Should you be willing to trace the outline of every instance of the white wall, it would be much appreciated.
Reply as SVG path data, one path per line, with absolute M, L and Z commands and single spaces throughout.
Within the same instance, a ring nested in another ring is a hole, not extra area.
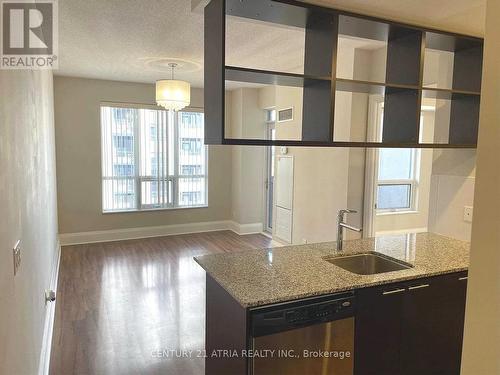
M 288 147 L 288 154 L 294 157 L 293 217 L 292 236 L 292 243 L 297 244 L 306 241 L 310 243 L 336 240 L 336 219 L 338 210 L 347 208 L 348 174 L 349 150 L 337 148 L 318 148 Z M 277 123 L 277 139 L 300 139 L 302 126 L 302 89 L 280 87 L 276 92 L 276 98 L 277 108 L 285 108 L 291 106 L 295 107 L 294 122 Z M 275 177 L 279 182 L 279 174 Z
M 466 241 L 470 241 L 471 237 L 471 230 L 472 226 L 470 222 L 465 222 L 463 218 L 465 206 L 474 206 L 475 172 L 476 150 L 434 150 L 433 172 L 431 180 L 431 192 L 429 216 L 429 230 L 432 232 L 459 239 Z
M 348 166 L 350 151 L 347 149 L 289 147 L 287 154 L 294 157 L 293 218 L 292 231 L 292 243 L 329 241 L 336 239 L 336 215 L 339 210 L 347 207 Z M 247 88 L 232 90 L 226 93 L 226 119 L 230 120 L 226 129 L 232 137 L 241 136 L 245 138 L 265 138 L 264 109 L 272 107 L 279 109 L 294 107 L 294 121 L 276 122 L 276 139 L 300 139 L 302 126 L 302 88 L 276 86 L 256 89 Z M 232 208 L 234 218 L 243 223 L 252 222 L 260 216 L 264 222 L 264 195 L 265 189 L 264 185 L 266 168 L 264 147 L 255 147 L 233 146 L 233 161 Z M 276 183 L 280 183 L 278 172 L 276 169 Z M 281 152 L 277 147 L 277 156 Z
M 265 148 L 257 146 L 226 146 L 231 148 L 232 164 L 232 184 L 231 205 L 232 220 L 242 225 L 253 224 L 255 228 L 260 226 L 262 231 L 264 223 L 264 190 L 265 168 Z M 265 135 L 264 111 L 260 108 L 259 99 L 259 90 L 254 88 L 242 88 L 226 92 L 226 127 L 229 137 L 263 139 Z
M 48 310 L 45 305 L 44 290 L 51 286 L 51 277 L 58 257 L 56 189 L 53 108 L 53 80 L 51 71 L 5 71 L 0 71 L 0 201 L 2 217 L 0 228 L 0 374 L 31 375 L 36 374 L 38 370 L 46 317 Z M 17 276 L 13 275 L 12 246 L 21 239 L 21 264 Z
M 429 231 L 451 237 L 467 241 L 471 240 L 471 223 L 463 220 L 464 206 L 473 206 L 475 183 L 476 150 L 466 150 L 454 149 L 442 150 L 436 148 L 433 152 L 432 163 L 432 172 L 430 190 Z M 451 87 L 452 83 L 453 61 L 453 54 L 448 52 L 431 52 L 426 59 L 424 73 L 425 83 L 432 86 L 443 87 Z M 431 102 L 436 108 L 434 122 L 434 131 L 426 137 L 426 141 L 444 142 L 448 141 L 451 104 L 449 100 L 436 99 Z
M 497 19 L 500 12 L 500 2 L 496 0 L 487 0 L 487 13 L 481 101 L 479 136 L 477 155 L 477 179 L 474 202 L 475 208 L 472 235 L 464 340 L 461 375 L 481 375 L 500 374 L 500 251 L 500 171 L 498 157 L 500 146 L 500 48 L 500 24 Z
M 55 77 L 54 89 L 55 101 L 55 112 L 59 222 L 59 233 L 72 233 L 191 223 L 227 220 L 231 219 L 231 169 L 231 149 L 225 146 L 209 146 L 208 171 L 208 208 L 181 209 L 140 212 L 103 214 L 101 204 L 101 178 L 100 105 L 102 101 L 151 104 L 155 103 L 154 85 L 67 77 Z M 203 107 L 203 93 L 201 89 L 192 89 L 191 95 L 192 107 Z

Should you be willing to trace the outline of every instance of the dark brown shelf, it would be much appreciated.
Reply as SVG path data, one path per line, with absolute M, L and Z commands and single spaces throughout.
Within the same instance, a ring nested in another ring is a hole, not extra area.
M 483 42 L 481 38 L 432 29 L 310 4 L 295 0 L 211 0 L 205 8 L 205 137 L 207 144 L 221 144 L 274 146 L 396 148 L 476 148 L 481 86 Z M 302 140 L 228 139 L 225 134 L 225 85 L 227 81 L 268 85 L 277 85 L 303 88 L 302 109 Z M 304 74 L 299 74 L 226 65 L 226 19 L 232 16 L 303 29 L 305 35 Z M 365 142 L 333 141 L 335 125 L 335 95 L 340 92 L 384 95 L 383 133 L 381 142 Z M 375 82 L 337 77 L 337 60 L 339 35 L 375 40 L 387 43 L 387 57 L 383 82 Z M 451 104 L 448 144 L 434 144 L 419 143 L 421 106 L 424 98 L 448 99 Z M 453 81 L 450 89 L 444 88 L 424 87 L 423 82 L 425 54 L 427 50 L 449 51 L 454 54 Z
M 331 81 L 330 77 L 320 77 L 316 76 L 281 72 L 262 70 L 231 66 L 225 66 L 225 79 L 229 81 L 264 84 L 267 85 L 276 85 L 285 86 L 302 87 L 309 82 L 316 81 L 324 81 L 329 82 Z
M 469 96 L 476 96 L 476 97 L 480 96 L 480 92 L 466 91 L 462 90 L 444 89 L 440 88 L 422 87 L 422 97 L 427 98 L 440 99 L 451 100 L 453 95 L 458 96 L 456 95 Z
M 477 38 L 472 36 L 448 34 L 441 32 L 426 31 L 426 48 L 443 51 L 454 52 L 465 49 L 469 49 L 481 46 L 483 42 L 482 39 Z
M 339 36 L 346 36 L 387 42 L 389 33 L 389 24 L 372 20 L 362 18 L 340 15 L 339 20 L 339 27 L 338 32 Z
M 423 143 L 393 143 L 371 142 L 359 142 L 335 141 L 331 142 L 313 141 L 285 140 L 246 139 L 229 139 L 227 138 L 223 140 L 222 144 L 231 145 L 241 145 L 264 146 L 287 146 L 292 147 L 296 146 L 309 147 L 349 147 L 372 148 L 440 148 L 444 149 L 453 148 L 476 148 L 477 144 L 445 144 Z
M 396 89 L 401 89 L 418 90 L 419 86 L 414 85 L 394 84 L 387 83 L 358 80 L 339 78 L 335 79 L 336 85 L 336 90 L 341 91 L 351 92 L 366 93 L 383 93 L 384 89 L 388 87 Z
M 226 4 L 226 14 L 230 16 L 253 19 L 266 22 L 302 28 L 306 28 L 308 13 L 308 9 L 300 5 L 292 5 L 275 1 L 267 0 L 259 0 L 261 1 L 249 0 L 245 1 L 239 0 L 225 0 Z

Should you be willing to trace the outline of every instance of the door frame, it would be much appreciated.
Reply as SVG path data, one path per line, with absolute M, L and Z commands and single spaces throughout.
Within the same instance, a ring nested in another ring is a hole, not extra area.
M 378 170 L 378 148 L 369 148 L 366 150 L 365 169 L 365 180 L 363 218 L 363 237 L 367 238 L 375 236 L 375 229 L 374 222 L 376 214 L 375 203 L 376 205 L 376 193 Z M 375 94 L 377 95 L 369 95 L 367 140 L 371 142 L 376 142 L 380 135 L 381 130 L 380 125 L 380 119 L 382 115 L 382 105 L 384 102 L 384 97 L 381 95 Z
M 276 172 L 273 168 L 273 164 L 275 170 L 275 164 L 272 159 L 273 157 L 273 147 L 276 153 L 276 146 L 266 146 L 266 151 L 265 162 L 266 164 L 265 171 L 266 169 L 264 186 L 265 190 L 265 215 L 264 231 L 272 234 L 273 232 L 274 209 L 275 195 L 275 178 Z M 276 121 L 266 121 L 266 137 L 269 139 L 273 139 L 272 134 L 276 127 Z

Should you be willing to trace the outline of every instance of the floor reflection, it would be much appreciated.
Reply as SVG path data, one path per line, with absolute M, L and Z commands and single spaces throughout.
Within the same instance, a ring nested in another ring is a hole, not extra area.
M 194 256 L 214 252 L 227 252 L 244 249 L 270 246 L 270 240 L 263 235 L 238 236 L 231 232 L 218 232 L 109 243 L 74 246 L 63 249 L 51 366 L 51 374 L 165 374 L 200 375 L 204 373 L 204 361 L 195 354 L 204 348 L 205 273 L 193 260 Z M 192 356 L 185 358 L 186 352 Z

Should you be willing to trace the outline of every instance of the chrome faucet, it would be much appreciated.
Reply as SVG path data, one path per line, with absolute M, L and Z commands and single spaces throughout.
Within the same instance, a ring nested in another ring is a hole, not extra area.
M 345 222 L 344 223 L 345 216 L 346 214 L 351 213 L 357 213 L 357 211 L 349 209 L 343 209 L 338 212 L 337 223 L 337 250 L 342 252 L 343 248 L 343 228 L 344 228 L 357 232 L 362 232 L 362 228 L 357 228 L 350 225 Z

